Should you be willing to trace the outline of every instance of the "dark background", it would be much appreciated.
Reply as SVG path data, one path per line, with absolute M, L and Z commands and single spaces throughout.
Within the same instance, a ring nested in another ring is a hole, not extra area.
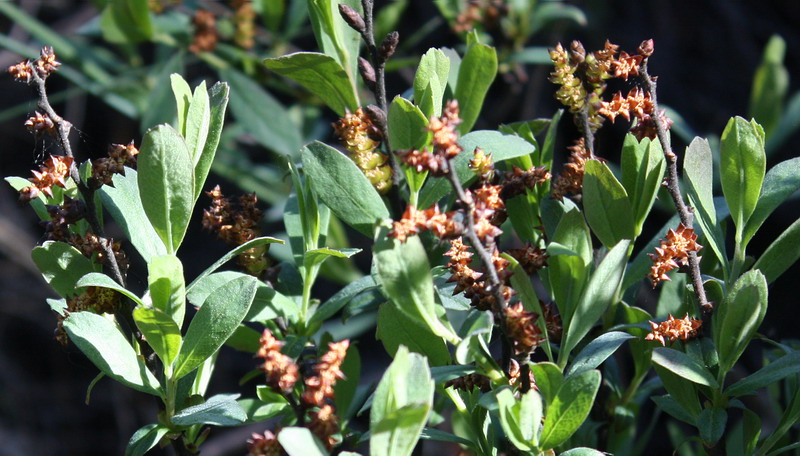
M 74 347 L 64 348 L 53 339 L 55 320 L 44 299 L 53 296 L 30 260 L 30 249 L 36 245 L 42 232 L 32 210 L 17 203 L 15 194 L 8 186 L 0 185 L 0 456 L 43 454 L 56 455 L 92 455 L 121 454 L 132 432 L 151 421 L 157 410 L 154 400 L 105 379 L 96 386 L 89 405 L 84 404 L 86 388 L 97 371 Z M 654 38 L 656 51 L 651 60 L 651 74 L 659 75 L 659 101 L 675 109 L 699 135 L 719 135 L 731 116 L 747 114 L 752 78 L 768 38 L 777 32 L 787 41 L 786 65 L 792 78 L 789 93 L 800 90 L 797 78 L 800 72 L 800 1 L 734 1 L 729 0 L 677 1 L 596 0 L 570 2 L 584 9 L 590 23 L 584 28 L 572 26 L 556 27 L 534 37 L 531 44 L 549 46 L 575 39 L 582 40 L 587 50 L 599 49 L 607 38 L 631 51 L 644 39 Z M 498 123 L 551 115 L 558 107 L 553 97 L 555 87 L 546 80 L 549 67 L 527 67 L 528 82 L 523 84 L 499 77 L 491 92 L 478 127 L 494 128 Z M 92 158 L 104 153 L 107 143 L 140 140 L 138 124 L 88 96 L 78 95 L 55 107 L 77 127 L 72 139 L 79 156 Z M 52 147 L 35 140 L 23 127 L 25 115 L 0 122 L 0 172 L 4 175 L 28 176 L 36 161 Z M 794 266 L 770 288 L 770 308 L 762 332 L 775 339 L 796 338 L 794 317 L 798 301 L 794 285 L 800 271 Z M 59 32 L 68 36 L 96 14 L 90 2 L 76 0 L 22 0 L 22 6 Z M 187 277 L 192 277 L 226 249 L 195 223 L 181 252 L 187 266 Z M 230 350 L 223 355 L 211 392 L 235 391 L 237 378 L 253 366 L 249 356 Z M 751 244 L 749 254 L 758 255 L 798 216 L 799 202 L 793 201 L 774 214 Z M 258 428 L 213 433 L 202 454 L 244 454 L 244 439 Z M 0 109 L 30 100 L 30 112 L 36 109 L 31 89 L 0 76 Z M 380 345 L 372 343 L 371 330 L 361 342 L 366 375 L 375 379 L 389 362 Z M 415 0 L 404 16 L 400 36 L 405 36 L 437 12 L 429 0 Z M 598 154 L 617 159 L 625 126 L 605 127 L 598 138 Z M 418 52 L 430 46 L 454 46 L 458 42 L 443 24 L 421 43 Z M 563 161 L 565 148 L 576 135 L 568 119 L 561 124 L 556 163 Z M 796 133 L 768 163 L 768 167 L 797 155 Z M 30 40 L 22 29 L 0 17 L 0 31 L 22 41 Z M 407 74 L 390 75 L 389 94 L 400 93 L 408 87 Z M 0 50 L 0 68 L 16 63 L 21 56 Z M 749 370 L 757 366 L 757 350 L 742 363 Z M 54 76 L 50 82 L 55 89 L 69 87 L 64 80 Z M 675 151 L 682 151 L 685 144 L 673 136 Z M 434 451 L 455 454 L 453 447 L 441 447 Z M 653 235 L 659 225 L 648 228 Z M 762 417 L 769 427 L 771 417 Z

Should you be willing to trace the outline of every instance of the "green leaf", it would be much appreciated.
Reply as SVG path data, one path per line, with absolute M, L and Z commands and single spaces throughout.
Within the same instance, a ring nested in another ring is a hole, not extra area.
M 727 413 L 725 409 L 716 407 L 702 409 L 696 421 L 700 436 L 704 443 L 711 446 L 717 443 L 724 433 L 727 420 Z
M 93 272 L 85 275 L 78 280 L 75 285 L 76 288 L 83 288 L 91 286 L 112 289 L 131 299 L 137 305 L 144 306 L 143 301 L 136 295 L 119 284 L 106 274 Z
M 550 292 L 557 303 L 564 322 L 574 313 L 588 279 L 589 267 L 592 260 L 592 247 L 589 229 L 580 210 L 575 207 L 563 215 L 552 237 L 553 241 L 548 245 L 547 250 L 550 256 L 548 260 L 548 277 Z
M 139 192 L 137 171 L 129 168 L 125 168 L 125 175 L 115 174 L 112 179 L 114 187 L 105 185 L 98 190 L 103 201 L 103 205 L 108 211 L 144 260 L 148 263 L 153 257 L 166 254 L 166 248 L 145 213 Z
M 125 456 L 142 456 L 155 446 L 169 431 L 169 428 L 160 424 L 153 423 L 144 426 L 136 431 L 132 436 L 129 441 L 125 451 Z
M 133 317 L 137 327 L 141 332 L 145 339 L 162 361 L 164 365 L 170 366 L 177 356 L 181 343 L 181 336 L 180 329 L 172 318 L 167 314 L 156 308 L 149 308 L 140 306 L 133 310 Z
M 145 41 L 151 38 L 153 31 L 147 0 L 110 0 L 101 15 L 100 24 L 104 39 L 109 42 L 125 44 Z
M 429 133 L 425 131 L 428 121 L 422 111 L 408 100 L 399 96 L 393 99 L 389 108 L 388 119 L 389 142 L 393 150 L 400 150 L 419 149 L 426 143 Z
M 465 134 L 471 131 L 480 113 L 486 95 L 497 74 L 498 65 L 496 49 L 480 43 L 469 46 L 459 68 L 458 79 L 455 96 L 459 103 L 460 115 L 462 122 L 458 127 L 459 133 Z
M 625 140 L 622 153 L 622 181 L 630 200 L 635 223 L 634 233 L 637 237 L 641 231 L 643 223 L 651 209 L 661 184 L 666 167 L 666 163 L 661 146 L 659 141 L 652 141 L 648 138 L 644 138 L 640 143 L 633 135 L 627 134 Z
M 503 134 L 497 131 L 483 130 L 472 132 L 461 137 L 458 141 L 463 150 L 453 161 L 453 166 L 462 186 L 466 186 L 476 178 L 475 174 L 469 167 L 469 161 L 474 157 L 474 148 L 479 147 L 487 154 L 492 154 L 493 163 L 498 163 L 513 158 L 529 155 L 535 151 L 534 146 L 518 136 Z M 452 192 L 451 184 L 447 178 L 429 179 L 421 191 L 419 208 L 427 208 Z
M 474 447 L 474 443 L 464 438 L 458 436 L 454 434 L 429 427 L 424 427 L 419 439 L 455 443 L 466 446 L 471 448 Z
M 592 275 L 574 312 L 569 317 L 564 326 L 564 336 L 559 357 L 564 360 L 568 354 L 589 331 L 614 301 L 617 289 L 622 279 L 627 262 L 628 248 L 631 241 L 623 240 L 611 249 L 606 255 Z
M 194 203 L 193 186 L 194 179 L 193 166 L 184 139 L 169 125 L 160 125 L 148 131 L 144 137 L 138 158 L 138 187 L 145 213 L 169 252 L 174 253 L 181 244 L 188 225 Z
M 719 387 L 717 382 L 705 366 L 702 365 L 697 361 L 683 353 L 670 348 L 659 347 L 653 350 L 652 355 L 652 362 L 668 370 L 678 376 L 698 384 L 715 388 Z
M 587 417 L 591 409 L 602 378 L 598 370 L 590 370 L 578 375 L 566 378 L 556 393 L 551 403 L 547 406 L 544 427 L 541 434 L 540 448 L 551 449 L 563 443 L 574 433 Z
M 442 110 L 442 101 L 448 81 L 450 66 L 450 60 L 444 52 L 438 49 L 431 48 L 421 58 L 417 69 L 413 83 L 414 93 L 414 102 L 421 107 L 425 106 L 424 95 L 427 91 L 430 97 L 428 109 L 422 109 L 429 116 L 439 115 Z
M 563 374 L 556 364 L 549 362 L 540 362 L 535 364 L 530 365 L 531 371 L 534 376 L 536 384 L 539 389 L 539 391 L 546 403 L 552 403 L 556 393 L 563 382 L 564 378 Z
M 519 402 L 515 399 L 514 394 L 510 388 L 504 387 L 496 393 L 501 427 L 513 445 L 518 449 L 524 451 L 530 451 L 536 448 L 536 444 L 538 440 L 538 432 L 542 414 L 542 406 L 541 397 L 534 389 L 521 396 Z
M 438 319 L 434 297 L 434 287 L 426 252 L 418 236 L 410 237 L 405 243 L 386 236 L 387 229 L 383 228 L 379 233 L 375 244 L 373 262 L 375 269 L 375 278 L 380 284 L 387 298 L 399 308 L 404 313 L 426 327 L 433 334 L 451 341 L 458 338 Z
M 769 216 L 780 204 L 800 189 L 800 156 L 777 164 L 767 172 L 756 207 L 745 228 L 742 242 L 746 245 Z
M 327 456 L 328 452 L 318 439 L 307 428 L 299 427 L 284 427 L 278 435 L 278 440 L 285 451 L 291 456 Z
M 185 408 L 172 417 L 172 423 L 181 426 L 187 426 L 201 424 L 207 424 L 217 426 L 235 426 L 241 424 L 247 419 L 247 415 L 245 411 L 236 401 L 240 395 L 238 394 L 217 394 L 201 404 Z
M 765 455 L 773 446 L 779 442 L 782 438 L 791 428 L 795 426 L 800 418 L 800 389 L 794 395 L 785 409 L 778 424 L 772 432 L 762 443 L 756 455 L 761 456 Z M 769 454 L 777 454 L 779 450 Z
M 203 188 L 210 169 L 212 165 L 221 136 L 226 110 L 229 99 L 229 87 L 227 83 L 218 83 L 213 85 L 209 92 L 209 96 L 210 110 L 208 132 L 203 148 L 198 157 L 195 157 L 194 174 L 194 201 L 196 202 Z
M 306 175 L 310 180 L 313 191 L 338 218 L 362 233 L 371 237 L 374 230 L 374 226 L 379 219 L 389 217 L 389 213 L 381 197 L 354 162 L 335 149 L 323 143 L 316 141 L 305 146 L 302 151 L 303 168 Z
M 175 321 L 178 327 L 182 326 L 185 313 L 185 283 L 183 275 L 183 264 L 176 255 L 165 255 L 152 258 L 148 266 L 148 285 L 153 307 L 163 312 Z
M 78 293 L 76 289 L 76 283 L 80 278 L 94 270 L 92 262 L 78 251 L 75 247 L 60 241 L 46 241 L 42 246 L 33 248 L 32 258 L 45 280 L 61 297 L 68 298 Z
M 230 83 L 230 107 L 238 122 L 244 126 L 245 130 L 254 137 L 256 141 L 264 147 L 285 156 L 295 157 L 302 146 L 303 142 L 299 128 L 292 120 L 287 110 L 279 102 L 252 79 L 230 67 L 220 70 L 220 77 Z
M 772 283 L 779 277 L 800 258 L 800 249 L 796 249 L 800 241 L 800 219 L 798 219 L 783 232 L 767 249 L 756 262 L 753 268 L 761 271 L 767 279 L 767 283 Z
M 408 351 L 405 347 L 400 347 L 395 355 L 394 360 L 384 374 L 375 391 L 370 414 L 370 456 L 409 456 L 415 445 L 426 422 L 433 403 L 434 385 L 426 359 L 422 356 Z
M 70 339 L 94 364 L 103 373 L 124 385 L 139 391 L 158 396 L 159 383 L 146 367 L 143 358 L 137 354 L 115 324 L 102 316 L 88 312 L 72 312 L 63 322 L 63 326 Z
M 369 275 L 347 285 L 322 304 L 314 313 L 309 321 L 309 325 L 319 322 L 321 323 L 331 317 L 343 307 L 346 305 L 358 295 L 364 292 L 378 288 L 373 276 Z
M 178 123 L 177 130 L 182 136 L 186 137 L 186 123 L 189 109 L 192 99 L 192 93 L 191 88 L 184 78 L 180 74 L 174 73 L 170 75 L 170 78 L 172 91 L 176 102 L 177 117 Z
M 195 89 L 193 95 L 187 114 L 186 123 L 186 130 L 184 136 L 186 144 L 193 167 L 197 165 L 205 146 L 206 140 L 208 136 L 210 123 L 210 101 L 204 80 Z
M 600 336 L 588 343 L 575 358 L 566 372 L 567 376 L 578 375 L 585 371 L 596 368 L 615 352 L 626 340 L 636 338 L 633 336 L 623 332 L 615 331 L 611 331 Z
M 254 247 L 266 244 L 277 243 L 283 244 L 285 241 L 272 237 L 265 236 L 253 239 L 233 249 L 227 253 L 199 275 L 190 285 L 186 287 L 187 293 L 200 281 L 214 272 L 226 263 L 238 255 L 242 252 Z
M 624 188 L 606 165 L 598 160 L 588 160 L 585 165 L 585 173 L 583 183 L 583 189 L 584 209 L 587 221 L 598 239 L 609 249 L 623 239 L 634 239 L 634 220 L 630 201 Z
M 307 269 L 320 265 L 327 259 L 332 257 L 337 258 L 349 258 L 362 251 L 362 249 L 354 248 L 338 249 L 334 249 L 326 247 L 316 249 L 307 251 L 304 254 L 304 264 Z
M 344 68 L 332 57 L 321 53 L 303 52 L 299 52 L 264 60 L 265 66 L 272 71 L 293 80 L 323 100 L 338 116 L 343 117 L 346 111 L 354 112 L 359 106 L 353 87 Z
M 336 59 L 346 71 L 353 84 L 357 74 L 357 60 L 360 44 L 359 34 L 345 23 L 338 10 L 338 3 L 345 3 L 360 13 L 362 4 L 356 0 L 307 0 L 308 12 L 315 37 L 320 49 L 326 54 Z
M 786 50 L 786 42 L 778 35 L 773 35 L 765 48 L 762 61 L 755 73 L 750 99 L 749 116 L 756 119 L 763 126 L 767 136 L 771 136 L 776 129 L 783 113 L 783 105 L 789 86 L 789 74 L 783 63 Z
M 669 394 L 661 396 L 652 396 L 651 399 L 662 410 L 671 416 L 693 426 L 696 426 L 696 418 L 689 412 Z M 684 383 L 691 388 L 693 388 L 692 384 L 688 382 Z M 698 402 L 697 407 L 697 414 L 699 414 L 700 408 Z M 697 402 L 695 396 L 694 400 Z M 656 368 L 658 371 L 660 368 Z M 694 394 L 693 389 L 692 392 Z
M 378 313 L 376 338 L 382 342 L 388 354 L 393 356 L 401 345 L 407 346 L 410 351 L 425 355 L 432 366 L 448 365 L 451 361 L 451 357 L 445 341 L 431 332 L 429 328 L 400 310 L 395 304 L 390 302 L 380 306 Z
M 594 449 L 583 447 L 579 447 L 560 453 L 560 456 L 603 456 L 607 454 Z
M 713 317 L 713 338 L 719 354 L 719 364 L 721 372 L 728 372 L 741 355 L 764 318 L 767 308 L 767 281 L 764 275 L 758 270 L 751 270 L 742 275 L 731 288 L 723 301 L 718 305 Z
M 212 293 L 191 321 L 175 364 L 174 378 L 178 379 L 194 370 L 207 358 L 215 353 L 233 333 L 243 320 L 249 309 L 256 293 L 257 280 L 252 277 L 242 277 L 229 282 Z
M 766 160 L 765 149 L 765 137 L 763 129 L 753 120 L 749 122 L 739 116 L 730 120 L 721 137 L 721 147 L 720 160 L 722 189 L 736 227 L 736 241 L 741 243 L 742 235 L 746 223 L 755 209 L 757 203 L 765 173 Z
M 797 374 L 800 370 L 800 352 L 796 351 L 792 351 L 762 368 L 754 373 L 744 378 L 729 386 L 725 391 L 726 395 L 733 397 L 744 395 L 769 385 L 774 384 L 783 379 L 791 375 Z
M 687 148 L 684 163 L 684 173 L 687 178 L 687 192 L 690 204 L 695 208 L 695 212 L 698 216 L 697 220 L 710 246 L 722 265 L 726 265 L 728 261 L 725 251 L 725 246 L 723 234 L 717 220 L 713 194 L 713 167 L 712 152 L 707 140 L 700 138 L 695 138 Z

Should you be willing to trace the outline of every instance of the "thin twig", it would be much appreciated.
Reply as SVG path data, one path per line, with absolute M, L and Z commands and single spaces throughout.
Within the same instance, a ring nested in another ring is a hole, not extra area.
M 659 113 L 656 89 L 656 80 L 649 75 L 647 65 L 648 60 L 644 59 L 639 71 L 645 90 L 649 92 L 653 107 L 652 118 L 656 126 L 657 135 L 668 164 L 668 173 L 667 188 L 675 204 L 681 222 L 685 228 L 693 228 L 693 210 L 685 204 L 681 193 L 677 168 L 677 156 L 672 150 L 666 126 Z M 710 310 L 713 306 L 708 302 L 704 288 L 699 263 L 696 252 L 690 250 L 688 257 L 690 274 L 695 293 L 701 308 L 705 310 Z
M 589 119 L 589 104 L 587 100 L 584 106 L 578 114 L 577 118 L 579 121 L 581 131 L 584 138 L 585 146 L 590 155 L 590 158 L 595 158 L 594 149 L 594 136 Z

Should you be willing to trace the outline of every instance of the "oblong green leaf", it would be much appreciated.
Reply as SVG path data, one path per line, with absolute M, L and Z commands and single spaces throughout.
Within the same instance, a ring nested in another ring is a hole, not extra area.
M 398 96 L 393 99 L 389 108 L 388 119 L 389 141 L 393 150 L 399 150 L 417 149 L 421 147 L 425 144 L 428 134 L 425 130 L 428 120 L 419 108 L 409 101 L 404 98 Z
M 726 395 L 731 396 L 740 396 L 777 382 L 788 376 L 796 374 L 800 371 L 800 352 L 796 351 L 792 351 L 762 368 L 754 373 L 744 378 L 729 386 L 725 391 Z
M 749 116 L 754 118 L 763 126 L 767 136 L 771 136 L 780 123 L 783 110 L 783 103 L 789 87 L 789 74 L 783 63 L 786 49 L 786 43 L 783 38 L 776 34 L 771 37 L 765 48 L 762 61 L 756 71 L 750 96 Z
M 560 456 L 603 456 L 607 454 L 594 449 L 583 447 L 579 447 L 560 453 Z
M 753 120 L 749 122 L 740 117 L 735 117 L 729 121 L 721 137 L 720 169 L 722 188 L 732 216 L 736 226 L 736 238 L 738 242 L 742 239 L 741 235 L 747 221 L 755 209 L 760 193 L 766 169 L 765 138 L 763 129 Z
M 255 296 L 257 284 L 257 280 L 252 277 L 242 277 L 231 281 L 211 293 L 204 304 L 191 321 L 175 364 L 174 378 L 178 379 L 194 370 L 207 358 L 213 355 L 235 331 L 246 315 Z
M 129 44 L 149 40 L 153 33 L 153 28 L 147 1 L 143 0 L 110 0 L 101 15 L 99 24 L 105 40 L 114 43 Z
M 724 265 L 728 262 L 721 228 L 717 221 L 713 192 L 713 167 L 712 152 L 707 140 L 700 138 L 695 138 L 686 150 L 684 162 L 684 174 L 687 178 L 687 192 L 690 204 L 695 208 L 695 212 L 698 216 L 696 220 L 703 231 L 708 243 L 720 262 Z
M 600 371 L 590 370 L 581 374 L 565 379 L 555 395 L 551 403 L 547 406 L 544 424 L 540 439 L 540 449 L 551 449 L 566 441 L 580 426 L 589 414 L 599 387 L 601 379 Z
M 43 245 L 34 248 L 31 255 L 34 262 L 42 274 L 45 281 L 62 297 L 68 298 L 77 293 L 76 289 L 78 280 L 86 274 L 93 272 L 94 268 L 92 262 L 84 256 L 74 247 L 66 243 L 58 241 L 46 241 Z
M 125 456 L 142 456 L 152 448 L 169 432 L 169 428 L 160 424 L 153 423 L 144 426 L 135 432 L 130 439 L 125 451 Z
M 321 53 L 305 52 L 298 52 L 279 57 L 264 60 L 264 65 L 272 71 L 295 81 L 320 98 L 339 116 L 344 117 L 346 109 L 354 113 L 358 107 L 358 102 L 352 85 L 343 67 L 332 57 Z
M 186 136 L 186 120 L 192 99 L 192 92 L 191 88 L 184 78 L 180 74 L 174 73 L 170 75 L 171 88 L 176 102 L 177 118 L 178 123 L 177 130 L 182 136 Z
M 450 61 L 446 54 L 440 49 L 431 48 L 422 56 L 416 71 L 413 83 L 415 103 L 421 107 L 428 116 L 439 115 L 442 109 L 442 100 L 448 80 L 450 69 Z M 428 99 L 426 103 L 426 91 Z
M 560 357 L 566 357 L 577 344 L 584 337 L 613 302 L 618 287 L 622 279 L 627 262 L 629 240 L 622 240 L 608 252 L 592 275 L 574 312 L 565 323 L 564 330 L 564 337 L 562 343 Z
M 204 278 L 213 273 L 223 265 L 235 257 L 242 252 L 254 247 L 266 244 L 275 243 L 283 244 L 286 241 L 272 237 L 265 236 L 253 239 L 233 249 L 224 255 L 223 256 L 194 279 L 190 285 L 186 287 L 187 294 L 191 288 Z
M 585 165 L 585 173 L 583 183 L 583 189 L 584 209 L 587 221 L 598 239 L 609 249 L 623 239 L 634 239 L 634 224 L 632 208 L 626 191 L 607 166 L 598 160 L 588 160 Z
M 785 200 L 800 189 L 800 156 L 777 164 L 767 172 L 756 207 L 745 228 L 742 243 L 747 244 L 770 214 Z
M 197 164 L 203 152 L 209 131 L 210 121 L 210 101 L 205 81 L 202 81 L 195 89 L 193 95 L 187 114 L 186 123 L 186 128 L 184 136 L 186 144 L 193 167 Z
M 448 365 L 451 361 L 450 353 L 444 340 L 434 334 L 423 324 L 404 313 L 395 304 L 390 302 L 380 306 L 377 319 L 377 328 L 375 337 L 381 341 L 389 355 L 393 357 L 400 345 L 407 346 L 409 350 L 427 356 L 432 366 Z
M 158 309 L 138 306 L 133 312 L 133 316 L 135 323 L 148 343 L 153 349 L 165 365 L 171 365 L 178 353 L 181 343 L 181 336 L 180 329 L 175 322 L 169 315 Z
M 517 449 L 524 451 L 530 451 L 534 449 L 533 442 L 533 429 L 528 429 L 523 427 L 521 422 L 523 418 L 521 412 L 520 402 L 515 399 L 514 394 L 511 389 L 506 387 L 499 390 L 496 395 L 501 426 L 506 436 Z M 527 394 L 534 393 L 539 401 L 540 414 L 539 421 L 541 418 L 541 400 L 536 392 L 532 390 Z M 539 424 L 537 421 L 536 426 L 538 431 Z
M 600 336 L 588 343 L 575 358 L 566 372 L 566 376 L 577 375 L 587 370 L 594 369 L 614 353 L 626 340 L 636 338 L 633 336 L 623 332 L 615 331 L 611 331 Z
M 194 168 L 186 145 L 182 137 L 169 125 L 160 125 L 148 131 L 143 140 L 137 162 L 139 191 L 145 213 L 169 252 L 176 252 L 186 232 L 194 203 Z
M 381 197 L 354 162 L 335 149 L 323 143 L 316 141 L 305 146 L 302 151 L 303 168 L 306 175 L 310 180 L 313 191 L 331 210 L 339 219 L 366 235 L 372 237 L 374 226 L 378 220 L 389 217 L 389 213 Z
M 209 119 L 208 133 L 202 150 L 199 156 L 195 157 L 194 180 L 194 197 L 196 202 L 203 188 L 210 169 L 212 165 L 221 136 L 226 110 L 229 100 L 229 87 L 227 83 L 221 83 L 219 82 L 213 85 L 209 91 L 210 114 Z
M 783 232 L 767 249 L 757 260 L 753 268 L 761 271 L 767 279 L 767 283 L 771 283 L 775 280 L 794 264 L 800 257 L 800 251 L 797 247 L 800 243 L 800 219 L 798 219 Z
M 143 358 L 137 355 L 133 348 L 114 323 L 102 316 L 88 312 L 73 312 L 63 321 L 63 326 L 70 339 L 93 363 L 102 372 L 126 386 L 156 396 L 160 395 L 158 381 L 149 370 L 145 367 Z
M 552 403 L 554 397 L 563 382 L 564 377 L 561 371 L 556 364 L 549 362 L 540 362 L 535 364 L 530 364 L 531 372 L 534 376 L 539 391 L 547 404 Z
M 695 383 L 707 386 L 714 388 L 718 387 L 717 382 L 705 366 L 683 353 L 670 348 L 659 347 L 653 350 L 652 355 L 652 362 L 683 378 Z
M 183 325 L 185 310 L 185 283 L 183 273 L 183 265 L 176 255 L 165 255 L 154 257 L 148 265 L 148 287 L 153 307 L 160 310 L 172 318 L 179 327 Z
M 166 248 L 163 242 L 148 219 L 143 207 L 138 185 L 138 174 L 136 170 L 125 168 L 125 174 L 115 174 L 112 178 L 113 186 L 104 185 L 98 190 L 103 201 L 104 208 L 106 208 L 130 241 L 145 261 L 149 262 L 153 257 L 166 254 Z
M 172 422 L 180 426 L 187 426 L 199 424 L 208 424 L 216 426 L 235 426 L 240 424 L 247 420 L 247 413 L 236 401 L 240 395 L 238 394 L 218 394 L 210 398 L 201 404 L 185 408 L 172 417 Z
M 486 95 L 497 74 L 498 63 L 496 50 L 492 47 L 477 43 L 469 46 L 459 68 L 455 97 L 459 101 L 460 115 L 462 122 L 458 127 L 458 131 L 462 134 L 470 132 L 480 113 Z
M 725 426 L 727 421 L 727 413 L 725 409 L 717 407 L 710 407 L 702 410 L 696 420 L 700 436 L 704 443 L 710 446 L 716 444 L 723 434 L 725 430 Z
M 767 280 L 760 270 L 751 270 L 742 275 L 736 282 L 723 300 L 718 306 L 713 316 L 713 338 L 719 354 L 720 371 L 726 372 L 730 370 L 741 355 L 764 318 L 767 308 Z

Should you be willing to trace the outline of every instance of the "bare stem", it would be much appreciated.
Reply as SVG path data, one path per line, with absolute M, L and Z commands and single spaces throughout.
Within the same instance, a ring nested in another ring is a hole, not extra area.
M 591 159 L 595 157 L 594 148 L 594 136 L 589 119 L 589 104 L 587 102 L 578 114 L 577 118 L 579 121 L 579 125 L 585 141 L 585 146 L 590 155 Z
M 676 207 L 681 223 L 687 228 L 693 228 L 693 210 L 685 204 L 681 193 L 677 168 L 677 156 L 672 150 L 666 126 L 659 113 L 657 99 L 656 80 L 649 75 L 647 67 L 647 59 L 645 59 L 640 68 L 641 79 L 645 89 L 650 95 L 654 111 L 652 118 L 656 126 L 657 135 L 668 164 L 668 172 L 667 187 Z M 691 251 L 688 255 L 690 274 L 694 290 L 699 303 L 703 310 L 708 310 L 713 307 L 708 301 L 705 293 L 699 263 L 696 252 Z

